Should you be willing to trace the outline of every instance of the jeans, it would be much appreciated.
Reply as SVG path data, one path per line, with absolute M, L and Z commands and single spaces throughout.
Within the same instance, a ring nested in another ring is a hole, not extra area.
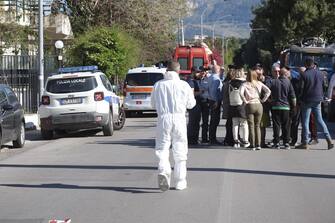
M 303 144 L 307 144 L 309 140 L 309 133 L 310 135 L 309 127 L 310 115 L 312 111 L 318 124 L 321 128 L 324 135 L 326 139 L 331 139 L 327 126 L 323 120 L 321 110 L 321 102 L 307 102 L 302 104 L 301 112 L 302 116 L 302 142 Z

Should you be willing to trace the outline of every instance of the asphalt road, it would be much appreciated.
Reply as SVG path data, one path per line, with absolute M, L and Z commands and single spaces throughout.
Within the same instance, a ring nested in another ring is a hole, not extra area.
M 137 117 L 128 119 L 125 128 L 114 133 L 113 137 L 105 137 L 99 132 L 94 131 L 72 134 L 49 141 L 43 141 L 37 131 L 29 132 L 27 146 L 19 150 L 3 147 L 0 153 L 0 223 L 28 223 L 47 222 L 51 219 L 71 218 L 73 223 L 128 223 L 132 222 L 145 223 L 208 223 L 291 223 L 306 223 L 310 222 L 335 223 L 335 150 L 327 151 L 324 139 L 310 151 L 291 149 L 290 151 L 266 149 L 259 151 L 240 150 L 227 147 L 211 147 L 204 145 L 189 150 L 188 175 L 189 188 L 184 191 L 171 190 L 164 193 L 157 189 L 156 160 L 154 152 L 155 117 Z M 219 137 L 224 135 L 224 127 L 219 126 Z

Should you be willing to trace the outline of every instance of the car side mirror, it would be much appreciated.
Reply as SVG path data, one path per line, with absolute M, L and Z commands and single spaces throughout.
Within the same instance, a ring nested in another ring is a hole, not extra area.
M 2 109 L 6 111 L 12 110 L 15 108 L 10 104 L 4 104 L 2 107 Z

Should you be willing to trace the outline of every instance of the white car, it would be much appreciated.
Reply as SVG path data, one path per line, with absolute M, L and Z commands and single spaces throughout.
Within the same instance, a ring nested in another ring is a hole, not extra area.
M 130 117 L 133 113 L 138 112 L 151 111 L 155 111 L 151 104 L 151 92 L 153 91 L 153 87 L 155 83 L 163 78 L 165 71 L 166 73 L 166 68 L 162 68 L 153 66 L 154 67 L 140 67 L 129 70 L 126 76 L 124 87 L 124 107 L 126 114 Z
M 117 130 L 122 128 L 125 122 L 125 115 L 119 97 L 113 92 L 113 88 L 105 74 L 98 70 L 97 66 L 84 66 L 82 67 L 71 67 L 59 69 L 59 74 L 48 77 L 44 92 L 41 98 L 41 104 L 39 107 L 38 112 L 42 137 L 45 139 L 52 139 L 54 132 L 59 133 L 63 133 L 67 131 L 97 128 L 102 127 L 104 136 L 111 136 L 115 128 Z

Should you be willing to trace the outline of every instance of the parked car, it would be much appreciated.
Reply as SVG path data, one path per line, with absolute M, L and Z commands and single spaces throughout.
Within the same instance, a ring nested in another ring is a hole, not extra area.
M 114 130 L 122 129 L 125 123 L 125 114 L 119 97 L 113 92 L 113 88 L 105 74 L 98 70 L 98 66 L 85 66 L 81 67 L 76 67 L 60 68 L 59 74 L 53 75 L 47 78 L 45 90 L 41 98 L 41 104 L 38 110 L 42 137 L 45 139 L 52 139 L 55 131 L 57 133 L 63 133 L 70 130 L 81 130 L 85 129 L 102 128 L 104 136 L 112 136 Z
M 0 144 L 2 145 L 9 142 L 13 142 L 13 147 L 18 148 L 22 148 L 25 143 L 25 126 L 24 111 L 22 106 L 18 100 L 14 92 L 10 87 L 6 85 L 0 84 L 0 110 L 1 108 L 0 117 Z

